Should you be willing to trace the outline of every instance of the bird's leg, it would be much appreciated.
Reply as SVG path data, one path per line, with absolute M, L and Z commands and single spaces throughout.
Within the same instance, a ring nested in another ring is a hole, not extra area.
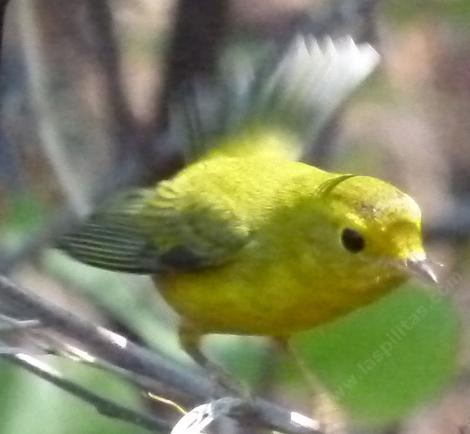
M 297 366 L 301 375 L 305 380 L 309 388 L 312 395 L 312 400 L 314 407 L 314 415 L 322 426 L 322 431 L 328 434 L 346 434 L 346 429 L 345 420 L 343 412 L 338 406 L 331 394 L 324 388 L 311 369 L 306 364 L 304 359 L 300 356 L 296 350 L 290 343 L 288 338 L 282 337 L 274 338 L 281 349 L 287 353 L 293 360 Z
M 231 393 L 244 398 L 249 398 L 250 396 L 247 386 L 240 382 L 239 382 L 218 364 L 209 359 L 201 350 L 201 341 L 203 334 L 195 328 L 189 325 L 181 325 L 179 329 L 179 341 L 182 348 L 193 360 L 207 372 L 213 381 L 214 385 L 220 387 L 214 387 L 214 396 L 221 394 L 217 389 L 221 388 Z

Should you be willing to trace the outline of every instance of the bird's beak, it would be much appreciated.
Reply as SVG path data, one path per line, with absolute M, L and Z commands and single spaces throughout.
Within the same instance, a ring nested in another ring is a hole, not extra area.
M 438 278 L 436 273 L 433 267 L 433 263 L 426 258 L 414 259 L 416 258 L 411 258 L 406 260 L 406 268 L 412 273 L 426 281 L 436 284 L 438 283 Z

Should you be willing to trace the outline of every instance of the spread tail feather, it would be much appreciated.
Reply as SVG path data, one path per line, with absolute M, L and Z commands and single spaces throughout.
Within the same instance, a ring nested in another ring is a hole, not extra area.
M 327 38 L 321 41 L 307 36 L 298 36 L 275 61 L 259 62 L 250 61 L 242 62 L 237 57 L 236 64 L 222 70 L 217 89 L 195 82 L 181 104 L 175 105 L 172 115 L 172 132 L 180 135 L 174 140 L 184 144 L 187 160 L 193 160 L 205 155 L 208 151 L 233 155 L 252 153 L 275 153 L 280 156 L 295 160 L 301 158 L 305 147 L 317 138 L 325 124 L 336 110 L 374 69 L 379 61 L 379 55 L 370 44 L 356 44 L 351 37 L 336 39 Z

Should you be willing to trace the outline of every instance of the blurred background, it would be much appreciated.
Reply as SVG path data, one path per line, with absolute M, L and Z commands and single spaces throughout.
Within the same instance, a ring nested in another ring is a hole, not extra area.
M 328 389 L 345 405 L 350 432 L 443 434 L 470 432 L 470 385 L 468 336 L 470 300 L 467 289 L 470 254 L 470 7 L 468 0 L 346 0 L 338 1 L 294 0 L 197 0 L 73 0 L 10 0 L 5 21 L 1 77 L 0 156 L 0 272 L 72 311 L 104 324 L 193 368 L 175 340 L 176 317 L 155 294 L 147 278 L 100 271 L 73 261 L 53 249 L 54 237 L 113 192 L 131 185 L 145 185 L 170 176 L 184 164 L 179 150 L 167 143 L 168 105 L 188 80 L 201 75 L 213 77 L 220 56 L 236 56 L 243 51 L 254 52 L 268 40 L 283 44 L 299 31 L 319 36 L 352 34 L 357 40 L 373 43 L 383 59 L 377 71 L 333 118 L 311 150 L 307 160 L 329 170 L 374 175 L 392 182 L 412 195 L 423 208 L 425 237 L 432 258 L 445 265 L 444 297 L 436 303 L 426 291 L 414 290 L 414 283 L 400 291 L 398 296 L 336 325 L 299 338 L 298 343 Z M 92 408 L 35 377 L 0 361 L 0 433 L 36 433 L 39 426 L 45 433 L 117 433 L 146 431 L 99 415 Z M 294 365 L 260 338 L 210 337 L 206 350 L 266 397 L 311 414 L 314 404 Z M 136 406 L 147 405 L 132 387 L 96 370 L 64 361 L 52 361 L 76 381 Z M 417 326 L 395 343 L 391 334 L 402 321 L 415 318 Z M 417 319 L 415 313 L 424 303 L 426 313 Z M 392 352 L 383 348 L 384 338 L 391 342 Z

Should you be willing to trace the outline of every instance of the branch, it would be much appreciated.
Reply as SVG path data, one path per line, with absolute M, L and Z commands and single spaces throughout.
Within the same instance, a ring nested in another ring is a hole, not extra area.
M 99 413 L 112 418 L 117 419 L 131 423 L 153 431 L 167 431 L 171 428 L 171 424 L 158 418 L 131 409 L 107 398 L 103 397 L 88 389 L 72 381 L 66 379 L 40 361 L 25 354 L 18 354 L 14 356 L 8 355 L 2 357 L 7 361 L 26 370 L 76 397 L 85 402 L 94 406 Z
M 51 75 L 47 63 L 44 58 L 40 38 L 40 33 L 37 23 L 36 8 L 32 0 L 18 0 L 20 38 L 27 72 L 27 79 L 33 110 L 37 118 L 39 142 L 57 179 L 57 184 L 61 189 L 67 202 L 77 215 L 82 215 L 88 211 L 88 201 L 84 193 L 67 156 L 65 141 L 59 127 L 60 119 L 57 114 L 57 110 L 51 102 L 49 89 L 51 84 L 49 79 Z
M 4 27 L 6 11 L 9 1 L 10 0 L 0 0 L 0 62 L 3 58 L 3 54 L 4 36 Z
M 136 122 L 132 113 L 129 101 L 125 92 L 125 88 L 121 65 L 121 57 L 118 47 L 116 31 L 111 10 L 108 0 L 87 0 L 87 7 L 90 18 L 90 27 L 93 33 L 90 38 L 95 48 L 95 60 L 100 70 L 105 99 L 110 113 L 111 134 L 116 147 L 118 161 L 136 150 L 132 143 L 136 133 Z
M 146 349 L 134 344 L 123 337 L 105 328 L 84 320 L 61 308 L 43 300 L 35 294 L 21 288 L 5 277 L 0 276 L 0 305 L 10 312 L 17 312 L 20 318 L 38 319 L 43 327 L 51 330 L 67 339 L 78 343 L 80 348 L 89 354 L 117 367 L 140 376 L 162 383 L 169 387 L 191 396 L 197 401 L 210 401 L 214 396 L 214 391 L 217 396 L 224 396 L 225 392 L 221 389 L 215 390 L 213 382 L 208 379 L 188 372 L 183 368 Z M 249 418 L 250 422 L 265 427 L 290 434 L 321 434 L 316 428 L 315 422 L 308 418 L 304 417 L 305 423 L 299 422 L 298 414 L 261 399 L 254 398 L 248 403 L 242 403 L 234 404 L 233 413 L 237 414 L 243 420 Z
M 168 113 L 167 114 L 169 104 L 182 88 L 186 84 L 196 77 L 209 77 L 213 75 L 217 65 L 220 50 L 223 45 L 228 27 L 230 1 L 226 0 L 199 0 L 196 7 L 193 0 L 179 0 L 175 16 L 175 22 L 166 60 L 166 69 L 163 80 L 162 90 L 159 94 L 155 116 L 153 123 L 149 128 L 150 134 L 160 131 L 166 126 Z

